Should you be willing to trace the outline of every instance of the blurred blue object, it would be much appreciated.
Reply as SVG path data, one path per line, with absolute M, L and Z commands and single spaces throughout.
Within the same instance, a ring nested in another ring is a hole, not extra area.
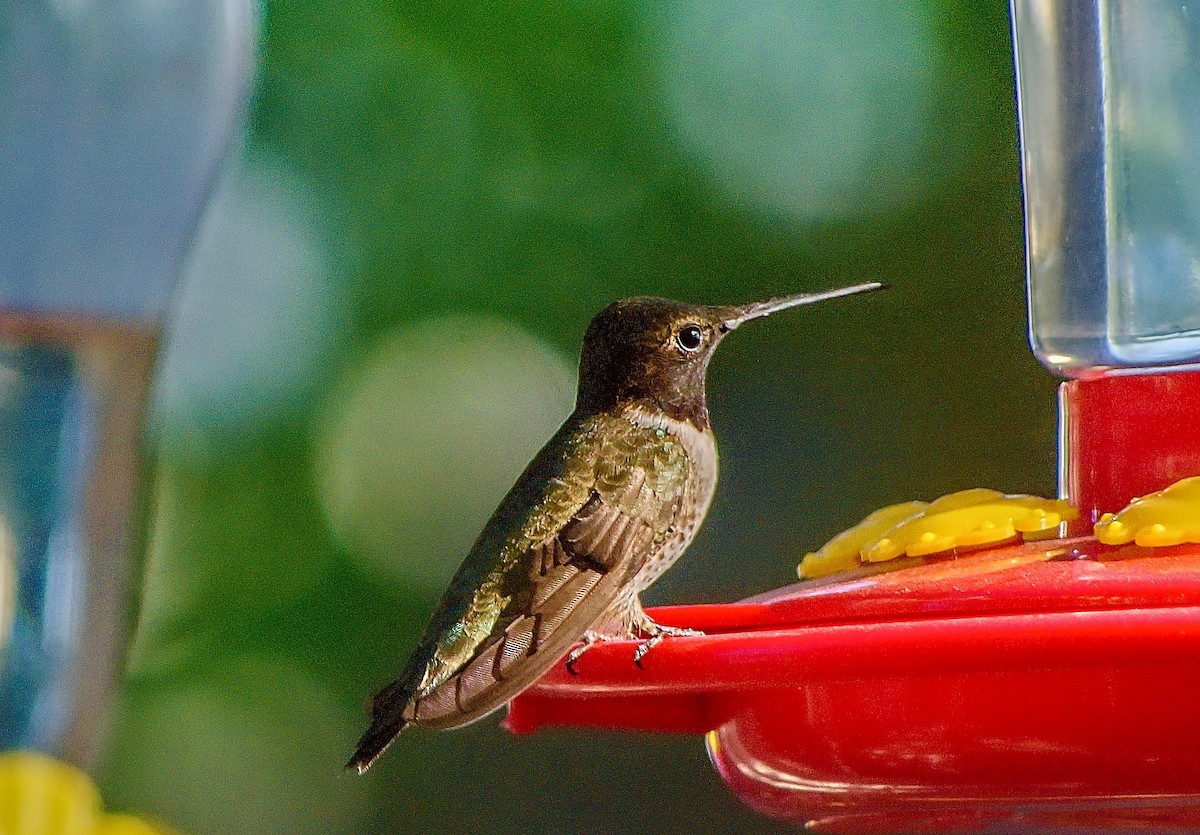
M 254 58 L 254 5 L 246 0 L 167 0 L 151 3 L 122 0 L 12 0 L 0 7 L 0 153 L 5 166 L 0 181 L 0 306 L 12 310 L 155 320 L 161 317 L 235 120 L 241 112 Z
M 0 7 L 0 218 L 0 748 L 36 747 L 84 764 L 91 759 L 126 643 L 141 542 L 138 503 L 144 406 L 161 323 L 185 253 L 225 150 L 240 123 L 254 61 L 256 6 L 248 0 L 105 0 L 17 0 Z
M 0 361 L 6 381 L 6 396 L 0 399 L 0 503 L 8 524 L 17 581 L 7 676 L 0 683 L 0 748 L 52 747 L 60 730 L 65 675 L 81 635 L 70 626 L 79 614 L 78 562 L 70 559 L 71 544 L 80 541 L 80 487 L 90 446 L 84 430 L 88 409 L 86 390 L 77 384 L 74 361 L 68 350 L 37 346 L 4 350 Z

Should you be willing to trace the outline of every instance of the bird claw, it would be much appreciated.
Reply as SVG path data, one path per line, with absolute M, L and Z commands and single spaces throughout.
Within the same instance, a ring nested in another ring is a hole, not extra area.
M 644 669 L 642 661 L 650 651 L 668 637 L 703 636 L 703 632 L 695 629 L 667 626 L 651 622 L 637 627 L 650 636 L 640 641 L 634 652 L 633 662 L 640 669 Z M 568 673 L 573 676 L 579 675 L 576 665 L 579 659 L 596 644 L 616 640 L 629 640 L 630 635 L 613 635 L 597 632 L 587 632 L 582 639 L 567 655 L 564 660 L 564 665 Z
M 640 642 L 634 653 L 633 660 L 635 665 L 640 669 L 644 669 L 643 660 L 647 654 L 667 637 L 701 636 L 705 633 L 698 630 L 688 628 L 672 627 L 655 624 L 650 637 Z
M 666 633 L 659 633 L 648 639 L 643 640 L 636 648 L 633 657 L 634 664 L 640 669 L 644 669 L 642 661 L 645 656 L 666 637 Z
M 589 649 L 593 646 L 593 642 L 585 641 L 573 649 L 565 658 L 564 665 L 568 673 L 573 676 L 580 675 L 576 669 L 575 665 L 579 658 Z
M 564 663 L 568 673 L 574 676 L 579 674 L 575 666 L 580 657 L 596 644 L 608 641 L 624 640 L 628 637 L 623 635 L 589 631 L 584 634 L 580 643 L 571 650 L 566 657 Z

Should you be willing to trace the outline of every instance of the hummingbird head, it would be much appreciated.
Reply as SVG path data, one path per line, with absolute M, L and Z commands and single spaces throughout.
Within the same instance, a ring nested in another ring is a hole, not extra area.
M 740 306 L 711 306 L 693 305 L 655 297 L 636 297 L 613 302 L 593 318 L 585 334 L 581 358 L 577 408 L 598 411 L 630 403 L 658 410 L 675 419 L 690 422 L 703 431 L 709 426 L 704 387 L 706 371 L 713 352 L 725 335 L 745 322 L 785 309 L 827 299 L 877 290 L 885 286 L 876 282 L 811 294 L 803 294 Z

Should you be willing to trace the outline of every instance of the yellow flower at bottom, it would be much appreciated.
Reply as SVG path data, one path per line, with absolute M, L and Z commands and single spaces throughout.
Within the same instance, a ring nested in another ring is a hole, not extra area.
M 0 833 L 7 835 L 69 835 L 92 832 L 100 816 L 100 797 L 89 778 L 77 769 L 41 754 L 23 751 L 0 754 Z
M 0 835 L 163 835 L 169 831 L 131 816 L 104 814 L 98 792 L 88 776 L 74 767 L 41 753 L 30 751 L 13 751 L 0 754 Z

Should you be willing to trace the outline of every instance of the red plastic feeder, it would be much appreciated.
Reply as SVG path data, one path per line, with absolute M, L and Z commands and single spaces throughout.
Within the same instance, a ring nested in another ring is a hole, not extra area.
M 747 804 L 772 816 L 815 823 L 827 832 L 956 831 L 997 825 L 1072 828 L 1086 825 L 1190 831 L 1200 826 L 1200 544 L 1160 548 L 1106 547 L 1088 535 L 998 548 L 847 581 L 802 583 L 738 604 L 660 608 L 653 613 L 660 622 L 703 629 L 706 636 L 668 639 L 647 656 L 644 671 L 632 665 L 633 643 L 601 644 L 583 656 L 573 677 L 560 666 L 511 704 L 506 727 L 520 733 L 556 725 L 706 734 L 710 755 L 721 775 Z M 1200 412 L 1200 373 L 1107 377 L 1064 384 L 1069 496 L 1088 518 L 1123 507 L 1128 499 L 1200 472 L 1200 433 L 1187 428 Z

